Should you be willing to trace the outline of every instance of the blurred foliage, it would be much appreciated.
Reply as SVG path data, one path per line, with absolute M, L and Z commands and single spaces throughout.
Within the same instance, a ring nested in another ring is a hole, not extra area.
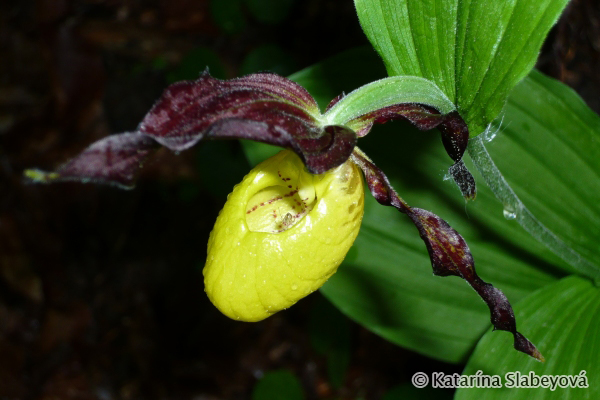
M 328 374 L 330 380 L 334 388 L 338 389 L 343 386 L 344 381 L 350 361 L 351 351 L 351 333 L 349 320 L 337 309 L 329 302 L 320 297 L 313 305 L 308 326 L 309 334 L 312 346 L 318 353 L 326 357 Z
M 211 8 L 211 13 L 214 20 L 223 32 L 229 34 L 237 34 L 244 31 L 246 27 L 246 22 L 242 7 L 242 0 L 210 0 Z
M 252 14 L 254 18 L 263 23 L 274 24 L 282 23 L 289 15 L 296 0 L 280 0 L 276 1 L 266 0 L 244 0 L 249 10 Z
M 199 77 L 201 73 L 208 69 L 208 70 L 213 77 L 221 79 L 226 79 L 226 74 L 225 69 L 217 53 L 209 48 L 199 47 L 188 52 L 181 61 L 178 66 L 167 74 L 167 79 L 168 83 L 172 83 L 184 80 L 195 80 Z
M 276 73 L 280 75 L 286 76 L 296 71 L 297 69 L 294 59 L 294 55 L 287 52 L 280 46 L 273 44 L 265 44 L 256 48 L 249 53 L 243 61 L 240 70 L 240 75 L 244 75 L 257 72 L 267 71 Z
M 253 390 L 252 395 L 252 400 L 302 400 L 305 398 L 303 394 L 302 388 L 300 383 L 294 374 L 286 370 L 275 370 L 267 373 L 258 381 Z

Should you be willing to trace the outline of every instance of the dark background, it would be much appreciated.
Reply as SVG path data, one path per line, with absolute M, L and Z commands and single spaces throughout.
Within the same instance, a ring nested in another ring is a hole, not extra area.
M 54 168 L 95 140 L 112 133 L 133 129 L 169 82 L 196 77 L 205 64 L 211 65 L 211 73 L 223 79 L 268 68 L 285 75 L 355 46 L 368 44 L 361 31 L 350 0 L 281 1 L 281 14 L 262 14 L 241 1 L 157 0 L 153 1 L 30 0 L 0 2 L 0 399 L 143 399 L 148 398 L 249 399 L 256 383 L 266 371 L 286 368 L 299 378 L 307 398 L 378 399 L 418 371 L 460 372 L 463 366 L 443 364 L 397 347 L 350 322 L 349 365 L 340 388 L 336 388 L 328 375 L 326 357 L 313 347 L 310 326 L 314 308 L 327 304 L 320 294 L 313 294 L 290 309 L 255 325 L 230 321 L 213 308 L 204 294 L 201 274 L 209 232 L 229 190 L 249 169 L 237 142 L 210 143 L 176 156 L 165 151 L 144 171 L 135 191 L 77 184 L 25 185 L 21 173 L 27 167 Z M 595 111 L 600 111 L 600 7 L 597 0 L 574 0 L 546 42 L 537 67 L 575 88 Z

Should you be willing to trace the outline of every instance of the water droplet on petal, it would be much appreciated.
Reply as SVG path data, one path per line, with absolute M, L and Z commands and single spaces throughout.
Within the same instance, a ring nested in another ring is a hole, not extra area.
M 291 286 L 291 290 L 294 291 L 298 289 L 298 286 L 295 284 Z
M 484 133 L 484 137 L 487 142 L 492 142 L 490 141 L 494 140 L 498 133 L 498 128 L 494 128 L 490 127 Z
M 517 214 L 513 209 L 509 207 L 505 207 L 503 211 L 503 217 L 509 220 L 513 220 L 516 219 L 517 215 Z

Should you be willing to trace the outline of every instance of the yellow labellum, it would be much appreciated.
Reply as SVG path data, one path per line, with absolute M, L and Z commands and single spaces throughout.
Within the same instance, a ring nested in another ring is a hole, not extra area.
M 217 308 L 230 318 L 247 321 L 258 321 L 292 305 L 321 286 L 336 271 L 358 234 L 364 210 L 364 194 L 360 169 L 350 161 L 321 175 L 313 175 L 307 172 L 300 158 L 290 150 L 285 150 L 255 167 L 234 189 L 220 213 L 209 238 L 207 261 L 203 271 L 206 291 L 210 299 Z

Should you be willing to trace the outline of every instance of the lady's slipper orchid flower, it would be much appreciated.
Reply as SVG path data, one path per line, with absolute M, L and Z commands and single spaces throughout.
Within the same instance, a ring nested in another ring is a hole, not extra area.
M 362 219 L 364 207 L 364 193 L 361 170 L 350 161 L 322 174 L 314 175 L 308 172 L 299 157 L 289 150 L 284 150 L 256 167 L 235 187 L 219 215 L 209 239 L 207 261 L 204 270 L 206 292 L 215 306 L 230 318 L 247 321 L 258 321 L 292 305 L 297 301 L 321 287 L 337 269 L 356 238 Z
M 357 235 L 363 212 L 362 173 L 371 192 L 379 203 L 394 207 L 409 217 L 415 225 L 429 253 L 434 273 L 440 276 L 458 276 L 466 280 L 489 306 L 493 328 L 513 333 L 515 348 L 540 360 L 544 360 L 533 344 L 517 331 L 513 310 L 502 292 L 477 276 L 472 255 L 464 239 L 442 219 L 428 211 L 410 207 L 395 192 L 384 173 L 356 146 L 357 139 L 366 135 L 374 124 L 398 118 L 406 119 L 421 130 L 439 129 L 445 149 L 455 164 L 449 169 L 465 198 L 475 198 L 475 182 L 461 160 L 469 137 L 467 126 L 446 96 L 430 80 L 414 77 L 390 77 L 364 86 L 345 96 L 334 99 L 323 115 L 310 94 L 298 84 L 274 74 L 255 74 L 226 81 L 218 80 L 205 73 L 196 81 L 175 83 L 169 87 L 140 123 L 137 131 L 113 135 L 95 142 L 77 156 L 50 173 L 34 170 L 24 172 L 34 182 L 50 182 L 64 180 L 107 183 L 130 188 L 144 161 L 161 145 L 175 151 L 185 150 L 206 139 L 243 138 L 272 144 L 288 149 L 253 169 L 234 190 L 220 214 L 209 239 L 207 263 L 204 270 L 206 291 L 214 304 L 228 317 L 248 321 L 257 321 L 291 305 L 323 284 L 337 269 Z

